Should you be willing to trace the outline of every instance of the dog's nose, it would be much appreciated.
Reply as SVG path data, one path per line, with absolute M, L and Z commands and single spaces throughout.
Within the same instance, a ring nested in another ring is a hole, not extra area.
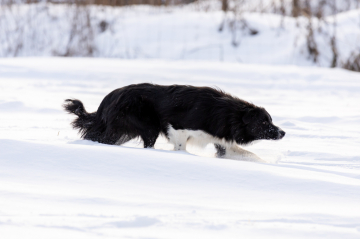
M 286 134 L 285 131 L 281 130 L 279 131 L 280 135 L 280 139 L 282 139 L 285 135 Z

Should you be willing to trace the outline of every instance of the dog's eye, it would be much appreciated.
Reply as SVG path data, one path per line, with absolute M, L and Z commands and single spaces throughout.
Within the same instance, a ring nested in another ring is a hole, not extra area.
M 266 121 L 264 121 L 263 124 L 266 125 L 269 123 Z

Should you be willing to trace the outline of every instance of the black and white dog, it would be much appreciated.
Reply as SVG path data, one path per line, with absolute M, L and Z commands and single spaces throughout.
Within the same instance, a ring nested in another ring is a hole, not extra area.
M 65 110 L 78 116 L 72 123 L 73 127 L 79 130 L 84 139 L 95 141 L 102 143 L 120 145 L 132 139 L 140 136 L 144 143 L 144 148 L 153 148 L 159 134 L 163 134 L 174 146 L 174 150 L 185 150 L 187 142 L 203 148 L 211 142 L 215 145 L 218 157 L 225 157 L 231 153 L 239 152 L 237 145 L 247 145 L 255 140 L 266 139 L 278 140 L 284 137 L 285 132 L 273 124 L 271 116 L 265 109 L 230 95 L 220 90 L 207 87 L 199 87 L 179 85 L 164 86 L 144 83 L 126 86 L 113 91 L 104 98 L 96 112 L 87 113 L 81 101 L 74 99 L 66 99 L 64 106 Z

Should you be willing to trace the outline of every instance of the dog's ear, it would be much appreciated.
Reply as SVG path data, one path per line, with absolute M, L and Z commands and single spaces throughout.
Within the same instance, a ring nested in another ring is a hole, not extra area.
M 250 123 L 252 119 L 255 114 L 255 110 L 251 109 L 249 110 L 247 110 L 243 116 L 242 119 L 243 123 L 247 125 L 248 124 Z

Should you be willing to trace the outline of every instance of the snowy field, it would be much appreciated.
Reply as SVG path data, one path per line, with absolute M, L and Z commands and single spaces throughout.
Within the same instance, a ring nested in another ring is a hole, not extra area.
M 135 60 L 36 58 L 20 58 L 16 59 L 0 59 L 0 238 L 25 238 L 29 239 L 68 238 L 153 238 L 277 238 L 360 238 L 360 74 L 337 69 L 326 69 L 311 67 L 254 65 L 250 64 L 182 61 Z M 160 84 L 188 84 L 202 86 L 217 86 L 232 94 L 266 108 L 272 116 L 274 123 L 286 131 L 287 135 L 280 141 L 262 141 L 245 148 L 270 163 L 267 164 L 213 158 L 211 145 L 206 150 L 189 153 L 161 150 L 170 147 L 160 138 L 155 149 L 141 149 L 141 142 L 132 142 L 122 146 L 112 146 L 81 140 L 69 124 L 74 117 L 62 111 L 61 106 L 65 98 L 77 98 L 83 101 L 88 111 L 95 111 L 105 95 L 116 88 L 139 82 L 150 82 Z

